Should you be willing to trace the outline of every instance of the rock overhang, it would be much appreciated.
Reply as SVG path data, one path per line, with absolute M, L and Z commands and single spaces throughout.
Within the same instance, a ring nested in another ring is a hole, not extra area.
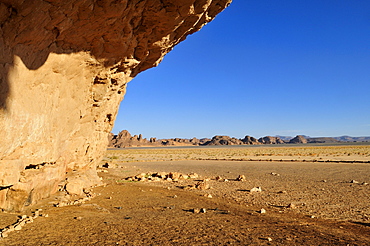
M 197 31 L 230 4 L 231 0 L 120 0 L 37 0 L 33 1 L 19 0 L 0 0 L 0 128 L 2 143 L 0 147 L 0 209 L 10 211 L 19 211 L 62 188 L 71 194 L 82 196 L 85 188 L 99 184 L 100 180 L 96 174 L 95 169 L 105 151 L 107 144 L 107 136 L 111 130 L 117 113 L 118 106 L 126 91 L 126 84 L 139 73 L 158 64 L 168 52 L 188 35 Z

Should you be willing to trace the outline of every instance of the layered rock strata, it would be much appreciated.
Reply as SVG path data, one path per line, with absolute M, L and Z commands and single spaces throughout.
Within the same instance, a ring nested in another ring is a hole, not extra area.
M 115 120 L 118 106 L 126 91 L 126 84 L 140 72 L 157 65 L 173 47 L 212 19 L 232 1 L 230 0 L 72 0 L 0 0 L 0 135 L 2 142 L 0 146 L 0 209 L 10 211 L 18 211 L 22 208 L 48 196 L 59 188 L 66 188 L 70 194 L 82 195 L 84 188 L 100 183 L 95 170 L 107 146 L 107 137 Z

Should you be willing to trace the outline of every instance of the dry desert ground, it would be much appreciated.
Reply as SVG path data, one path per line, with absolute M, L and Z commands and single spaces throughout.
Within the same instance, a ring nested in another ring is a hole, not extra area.
M 22 214 L 0 214 L 0 229 L 22 220 L 19 216 L 34 216 L 36 211 L 39 216 L 0 240 L 0 245 L 370 245 L 370 145 L 350 145 L 320 146 L 316 145 L 278 146 L 209 147 L 143 148 L 112 149 L 108 151 L 98 170 L 105 185 L 92 189 L 93 198 L 78 201 L 72 205 L 62 191 L 56 195 L 29 208 Z

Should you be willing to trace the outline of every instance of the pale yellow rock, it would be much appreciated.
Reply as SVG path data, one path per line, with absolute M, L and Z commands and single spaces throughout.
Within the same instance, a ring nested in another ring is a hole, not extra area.
M 168 52 L 188 35 L 197 31 L 205 24 L 210 21 L 232 1 L 230 0 L 190 0 L 146 1 L 136 0 L 128 1 L 58 0 L 52 1 L 36 0 L 32 1 L 16 0 L 0 2 L 2 13 L 13 13 L 0 16 L 0 210 L 18 211 L 57 191 L 61 181 L 66 181 L 68 193 L 82 195 L 84 188 L 102 184 L 95 171 L 105 151 L 107 144 L 107 137 L 113 126 L 119 104 L 125 95 L 127 83 L 139 73 L 158 64 Z

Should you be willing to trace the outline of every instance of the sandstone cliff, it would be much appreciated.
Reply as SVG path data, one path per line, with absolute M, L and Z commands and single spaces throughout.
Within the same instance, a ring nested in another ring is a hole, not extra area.
M 2 144 L 0 146 L 0 209 L 16 211 L 56 191 L 59 185 L 71 194 L 83 195 L 83 188 L 98 184 L 99 180 L 94 169 L 100 160 L 107 146 L 107 137 L 115 120 L 118 106 L 125 93 L 127 83 L 140 72 L 157 65 L 166 53 L 190 34 L 198 30 L 206 23 L 210 21 L 232 1 L 229 0 L 62 0 L 0 0 L 0 128 Z

